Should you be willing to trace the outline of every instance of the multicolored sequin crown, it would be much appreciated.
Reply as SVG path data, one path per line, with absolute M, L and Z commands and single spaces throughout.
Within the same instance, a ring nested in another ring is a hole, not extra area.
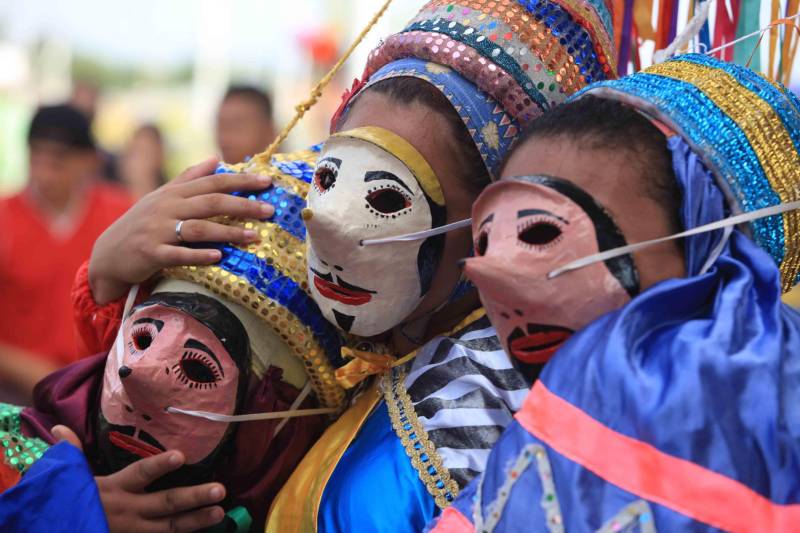
M 305 250 L 306 229 L 301 213 L 306 204 L 306 198 L 319 148 L 315 146 L 310 149 L 286 154 L 276 154 L 269 165 L 254 157 L 247 163 L 236 165 L 220 165 L 216 172 L 242 172 L 271 175 L 273 186 L 263 191 L 233 194 L 267 202 L 275 206 L 275 216 L 267 220 L 224 219 L 225 223 L 252 229 L 260 235 L 260 242 L 241 247 L 228 244 L 214 244 L 223 254 L 222 260 L 214 266 L 191 266 L 168 269 L 165 276 L 198 283 L 219 295 L 248 309 L 285 341 L 295 355 L 303 361 L 308 376 L 320 402 L 326 407 L 340 407 L 344 400 L 344 390 L 335 381 L 334 368 L 344 364 L 341 354 L 342 339 L 335 327 L 326 321 L 308 290 Z
M 369 57 L 363 85 L 353 88 L 361 89 L 389 77 L 407 76 L 421 78 L 437 86 L 449 99 L 464 121 L 482 156 L 491 176 L 496 177 L 505 154 L 525 124 L 593 81 L 616 78 L 616 69 L 610 0 L 468 0 L 457 1 L 434 0 L 427 3 L 403 31 L 387 38 Z M 359 92 L 355 90 L 345 95 L 342 110 Z
M 575 97 L 590 94 L 627 103 L 666 125 L 684 138 L 714 173 L 734 212 L 748 212 L 782 203 L 800 200 L 800 100 L 780 84 L 771 82 L 752 70 L 703 55 L 688 54 L 654 66 L 626 78 L 598 83 L 578 93 Z M 757 220 L 748 225 L 755 241 L 773 257 L 781 271 L 783 291 L 787 291 L 800 281 L 800 211 L 790 211 L 783 214 Z

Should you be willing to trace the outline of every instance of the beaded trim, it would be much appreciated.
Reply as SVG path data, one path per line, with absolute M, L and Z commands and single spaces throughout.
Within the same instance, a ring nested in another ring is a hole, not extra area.
M 508 472 L 505 480 L 498 492 L 497 498 L 488 506 L 488 519 L 484 522 L 482 514 L 482 500 L 483 476 L 481 476 L 476 493 L 476 502 L 473 511 L 473 519 L 477 533 L 491 533 L 497 527 L 512 490 L 517 481 L 535 458 L 539 477 L 542 484 L 542 497 L 539 503 L 545 513 L 548 530 L 552 533 L 564 533 L 563 520 L 552 477 L 552 470 L 545 449 L 539 444 L 529 444 L 523 448 Z
M 20 425 L 20 414 L 24 408 L 7 404 L 0 403 L 0 446 L 2 446 L 3 459 L 6 464 L 23 475 L 36 460 L 40 459 L 49 446 L 46 442 L 37 438 L 24 437 L 21 432 Z
M 538 473 L 542 484 L 542 498 L 540 502 L 541 507 L 545 511 L 548 528 L 552 533 L 561 533 L 564 531 L 563 520 L 559 503 L 554 485 L 551 466 L 544 447 L 538 446 L 534 453 L 536 457 Z
M 616 68 L 613 48 L 606 38 L 606 27 L 598 36 L 596 25 L 577 13 L 573 6 L 562 6 L 560 2 L 523 0 L 509 1 L 503 7 L 495 0 L 462 0 L 458 2 L 465 11 L 471 8 L 477 17 L 471 14 L 470 22 L 489 24 L 486 28 L 491 30 L 492 21 L 503 21 L 534 52 L 538 55 L 550 70 L 559 72 L 564 76 L 566 88 L 572 88 L 571 92 L 593 81 L 615 77 Z M 450 0 L 432 0 L 426 9 L 436 6 L 455 6 Z M 593 36 L 598 42 L 593 41 Z
M 383 391 L 393 429 L 400 439 L 411 462 L 428 491 L 434 498 L 437 506 L 441 509 L 448 507 L 455 499 L 459 491 L 456 481 L 450 477 L 449 471 L 445 466 L 434 445 L 419 421 L 412 402 L 404 386 L 406 371 L 400 366 L 385 374 L 382 379 Z
M 412 24 L 405 29 L 403 33 L 423 32 L 440 33 L 447 35 L 456 42 L 461 43 L 474 49 L 478 54 L 502 67 L 511 78 L 515 81 L 521 95 L 527 95 L 539 108 L 543 112 L 547 110 L 551 104 L 547 99 L 530 80 L 528 73 L 524 71 L 519 63 L 508 53 L 506 49 L 479 33 L 473 32 L 473 28 L 462 25 L 454 21 L 449 23 L 426 20 Z M 466 55 L 464 50 L 459 50 L 459 46 L 453 46 L 447 51 L 457 56 Z M 453 67 L 460 71 L 459 66 L 456 62 Z
M 450 24 L 461 23 L 465 29 L 459 41 L 463 41 L 463 37 L 478 33 L 474 41 L 482 43 L 489 41 L 513 58 L 516 56 L 516 62 L 528 77 L 519 83 L 524 87 L 529 83 L 544 95 L 549 107 L 563 100 L 562 94 L 570 94 L 576 91 L 577 86 L 568 92 L 565 75 L 546 68 L 543 62 L 546 46 L 541 44 L 534 47 L 521 41 L 519 32 L 515 32 L 503 20 L 493 20 L 486 17 L 482 21 L 474 18 L 455 19 L 452 14 L 446 15 L 450 7 L 439 6 L 429 12 L 422 11 L 410 25 L 424 22 L 435 23 L 438 18 L 443 28 L 432 28 L 436 31 L 445 32 L 450 29 Z M 491 59 L 494 49 L 490 49 L 487 57 Z M 574 75 L 579 76 L 579 71 L 574 67 Z M 560 77 L 558 84 L 556 80 L 557 73 Z
M 643 500 L 639 500 L 630 504 L 607 522 L 596 533 L 633 533 L 637 531 L 640 533 L 657 533 L 655 526 L 652 512 L 648 503 Z

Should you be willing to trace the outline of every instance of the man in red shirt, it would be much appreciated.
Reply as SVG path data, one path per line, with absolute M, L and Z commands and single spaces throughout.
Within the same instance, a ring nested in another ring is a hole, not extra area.
M 73 107 L 62 105 L 40 108 L 32 119 L 28 135 L 29 157 L 29 182 L 20 193 L 0 200 L 0 334 L 0 399 L 9 399 L 11 394 L 30 396 L 33 386 L 45 375 L 77 359 L 76 340 L 72 321 L 70 291 L 77 269 L 88 256 L 97 237 L 130 207 L 132 201 L 124 191 L 95 181 L 98 156 L 87 119 Z

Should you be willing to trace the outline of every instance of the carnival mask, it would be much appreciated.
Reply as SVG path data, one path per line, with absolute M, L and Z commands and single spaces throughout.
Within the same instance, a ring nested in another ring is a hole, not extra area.
M 607 212 L 585 191 L 562 179 L 540 176 L 506 178 L 486 188 L 473 206 L 473 232 L 476 257 L 466 260 L 465 272 L 479 289 L 481 299 L 506 351 L 525 366 L 545 363 L 569 336 L 603 314 L 621 307 L 639 292 L 638 272 L 630 255 L 624 255 L 593 264 L 553 279 L 548 274 L 573 260 L 626 245 L 624 237 Z
M 139 459 L 173 449 L 183 451 L 187 464 L 172 475 L 167 485 L 192 484 L 210 478 L 221 450 L 232 432 L 233 424 L 166 412 L 168 407 L 233 415 L 240 404 L 248 383 L 250 368 L 250 355 L 248 335 L 238 319 L 218 301 L 200 294 L 178 293 L 156 294 L 125 318 L 120 334 L 123 342 L 117 343 L 107 359 L 104 376 L 98 427 L 98 445 L 104 468 L 108 472 L 116 471 Z M 124 353 L 118 353 L 121 344 Z
M 441 225 L 446 217 L 443 194 L 433 170 L 412 145 L 398 135 L 380 128 L 366 127 L 335 134 L 326 143 L 321 153 L 308 197 L 308 275 L 312 295 L 326 318 L 343 330 L 361 336 L 371 336 L 384 332 L 401 323 L 419 304 L 427 292 L 441 255 L 444 236 L 438 236 L 416 241 L 393 242 L 382 246 L 363 246 L 364 241 L 411 232 L 428 230 Z

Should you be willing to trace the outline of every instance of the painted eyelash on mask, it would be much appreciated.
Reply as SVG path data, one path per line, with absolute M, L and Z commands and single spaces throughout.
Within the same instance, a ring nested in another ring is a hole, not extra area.
M 315 190 L 321 194 L 323 194 L 335 187 L 339 169 L 336 165 L 328 161 L 322 161 L 318 163 L 313 182 Z M 323 188 L 319 180 L 322 171 L 329 171 L 333 176 L 333 181 L 327 188 Z
M 154 328 L 146 324 L 142 325 L 136 326 L 131 333 L 131 339 L 128 343 L 130 353 L 133 354 L 137 352 L 146 350 L 151 345 L 155 338 Z M 145 347 L 140 347 L 137 339 L 141 336 L 146 334 L 149 338 L 149 341 Z
M 517 244 L 526 248 L 534 250 L 545 250 L 553 247 L 559 244 L 564 238 L 562 225 L 555 221 L 549 217 L 534 217 L 526 220 L 517 226 Z M 558 230 L 558 234 L 546 242 L 540 244 L 536 244 L 527 242 L 522 239 L 522 234 L 533 227 L 540 226 L 550 226 Z
M 382 186 L 369 189 L 365 198 L 366 203 L 365 207 L 374 215 L 383 219 L 394 219 L 406 213 L 411 209 L 413 199 L 399 187 L 395 185 L 388 184 Z M 404 207 L 396 210 L 383 212 L 373 205 L 373 201 L 377 198 L 377 194 L 383 191 L 392 191 L 400 196 L 404 201 Z
M 180 361 L 172 366 L 172 370 L 176 374 L 178 381 L 192 389 L 209 389 L 218 387 L 217 383 L 221 378 L 218 370 L 209 358 L 203 354 L 195 351 L 188 350 L 184 352 Z M 212 374 L 213 381 L 199 381 L 189 376 L 183 365 L 188 361 L 197 361 L 204 366 L 206 370 Z

